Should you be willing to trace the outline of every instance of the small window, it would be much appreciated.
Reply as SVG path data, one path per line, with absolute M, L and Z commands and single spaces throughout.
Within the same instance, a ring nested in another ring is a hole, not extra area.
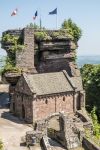
M 48 100 L 46 99 L 45 103 L 48 104 Z
M 23 96 L 21 97 L 22 99 L 22 103 L 23 101 Z
M 65 95 L 63 98 L 63 101 L 65 101 Z

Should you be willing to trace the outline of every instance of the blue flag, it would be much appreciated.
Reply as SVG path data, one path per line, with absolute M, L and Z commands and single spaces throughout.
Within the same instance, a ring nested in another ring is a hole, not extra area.
M 52 11 L 48 13 L 50 14 L 48 15 L 52 15 L 57 14 L 57 8 Z
M 33 17 L 34 21 L 38 15 L 38 12 L 36 11 L 34 16 Z

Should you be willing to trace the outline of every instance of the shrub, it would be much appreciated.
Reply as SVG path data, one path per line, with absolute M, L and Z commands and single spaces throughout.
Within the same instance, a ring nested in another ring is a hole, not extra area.
M 82 30 L 69 18 L 68 20 L 64 20 L 64 22 L 62 24 L 62 29 L 67 29 L 67 33 L 72 36 L 73 36 L 73 37 L 76 42 L 81 38 L 82 34 Z

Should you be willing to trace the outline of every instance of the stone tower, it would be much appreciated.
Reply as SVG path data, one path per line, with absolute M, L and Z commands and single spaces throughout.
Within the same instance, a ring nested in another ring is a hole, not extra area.
M 30 28 L 24 28 L 22 31 L 23 39 L 23 43 L 24 47 L 22 51 L 16 51 L 16 66 L 20 68 L 25 72 L 29 72 L 33 73 L 34 71 L 34 29 Z

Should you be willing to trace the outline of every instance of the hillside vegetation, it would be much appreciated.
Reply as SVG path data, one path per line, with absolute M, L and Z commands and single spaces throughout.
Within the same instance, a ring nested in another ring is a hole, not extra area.
M 100 147 L 100 143 L 99 140 L 100 142 L 100 65 L 97 65 L 87 64 L 85 65 L 81 68 L 81 70 L 83 81 L 84 88 L 86 92 L 86 108 L 89 113 L 90 113 L 93 123 L 93 129 L 94 137 L 94 141 L 99 142 L 99 144 Z

